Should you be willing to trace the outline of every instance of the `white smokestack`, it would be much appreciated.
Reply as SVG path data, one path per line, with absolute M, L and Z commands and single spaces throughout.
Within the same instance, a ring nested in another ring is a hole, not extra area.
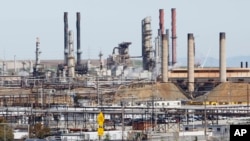
M 219 40 L 220 44 L 220 53 L 219 51 L 220 55 L 220 59 L 219 57 L 220 61 L 219 65 L 220 69 L 220 82 L 226 82 L 226 44 L 225 40 L 226 36 L 224 32 L 221 32 L 220 35 L 220 42 Z
M 189 33 L 188 36 L 188 56 L 187 54 L 188 58 L 188 90 L 189 92 L 193 92 L 194 90 L 194 38 L 192 33 Z

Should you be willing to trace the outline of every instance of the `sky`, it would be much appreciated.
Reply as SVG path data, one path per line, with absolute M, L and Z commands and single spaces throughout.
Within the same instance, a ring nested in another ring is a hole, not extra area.
M 112 52 L 113 48 L 122 42 L 132 42 L 129 49 L 130 56 L 141 56 L 141 20 L 148 16 L 152 18 L 151 25 L 153 32 L 152 40 L 153 44 L 159 28 L 159 9 L 164 9 L 165 17 L 165 28 L 171 29 L 171 8 L 176 8 L 177 34 L 177 58 L 187 58 L 187 33 L 194 33 L 196 48 L 196 59 L 206 56 L 219 58 L 219 32 L 226 32 L 226 51 L 227 57 L 242 56 L 250 56 L 250 26 L 249 9 L 250 1 L 248 0 L 190 0 L 24 0 L 20 1 L 16 0 L 0 0 L 0 60 L 14 60 L 14 55 L 17 60 L 35 60 L 36 37 L 40 37 L 41 60 L 56 59 L 63 59 L 64 51 L 64 27 L 63 16 L 64 12 L 68 12 L 69 29 L 73 31 L 76 37 L 76 12 L 81 12 L 81 43 L 82 59 L 96 59 L 101 50 L 106 59 Z M 75 41 L 74 47 L 76 52 L 76 39 Z

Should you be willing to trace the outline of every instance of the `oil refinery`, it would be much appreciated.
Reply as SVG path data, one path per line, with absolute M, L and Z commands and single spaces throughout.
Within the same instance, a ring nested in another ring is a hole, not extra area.
M 64 37 L 63 56 L 62 60 L 45 60 L 41 57 L 43 44 L 39 37 L 36 38 L 34 49 L 36 57 L 32 60 L 26 60 L 2 61 L 0 68 L 0 116 L 5 119 L 14 130 L 14 136 L 16 140 L 33 137 L 35 133 L 30 131 L 31 127 L 39 123 L 50 128 L 50 132 L 45 138 L 52 141 L 57 140 L 87 140 L 150 140 L 154 141 L 165 140 L 229 140 L 229 125 L 245 123 L 249 117 L 249 94 L 250 70 L 247 63 L 239 62 L 240 67 L 226 67 L 226 32 L 218 32 L 219 67 L 204 67 L 199 64 L 195 63 L 195 54 L 196 50 L 194 33 L 187 33 L 187 55 L 186 66 L 177 66 L 177 21 L 176 8 L 171 8 L 171 27 L 166 28 L 164 9 L 159 9 L 159 27 L 157 36 L 153 38 L 152 29 L 152 20 L 150 16 L 141 19 L 141 52 L 136 56 L 130 55 L 131 41 L 122 41 L 111 50 L 109 56 L 105 59 L 102 50 L 97 55 L 100 59 L 82 59 L 81 40 L 81 12 L 76 12 L 76 31 L 71 30 L 68 21 L 68 12 L 63 12 Z

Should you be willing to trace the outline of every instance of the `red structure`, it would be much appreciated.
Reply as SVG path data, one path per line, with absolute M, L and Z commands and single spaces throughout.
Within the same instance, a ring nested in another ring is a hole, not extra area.
M 159 20 L 160 34 L 163 35 L 164 33 L 164 9 L 160 9 L 159 12 Z
M 172 29 L 172 65 L 173 65 L 177 62 L 176 51 L 176 37 L 177 39 L 176 32 L 176 9 L 174 8 L 171 9 L 172 25 L 171 23 Z

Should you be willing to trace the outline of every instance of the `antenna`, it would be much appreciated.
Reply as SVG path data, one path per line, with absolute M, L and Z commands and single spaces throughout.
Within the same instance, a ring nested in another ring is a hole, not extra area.
M 207 60 L 209 54 L 211 50 L 211 47 L 210 47 L 206 55 L 206 57 L 202 65 L 201 64 L 201 68 L 203 68 Z

